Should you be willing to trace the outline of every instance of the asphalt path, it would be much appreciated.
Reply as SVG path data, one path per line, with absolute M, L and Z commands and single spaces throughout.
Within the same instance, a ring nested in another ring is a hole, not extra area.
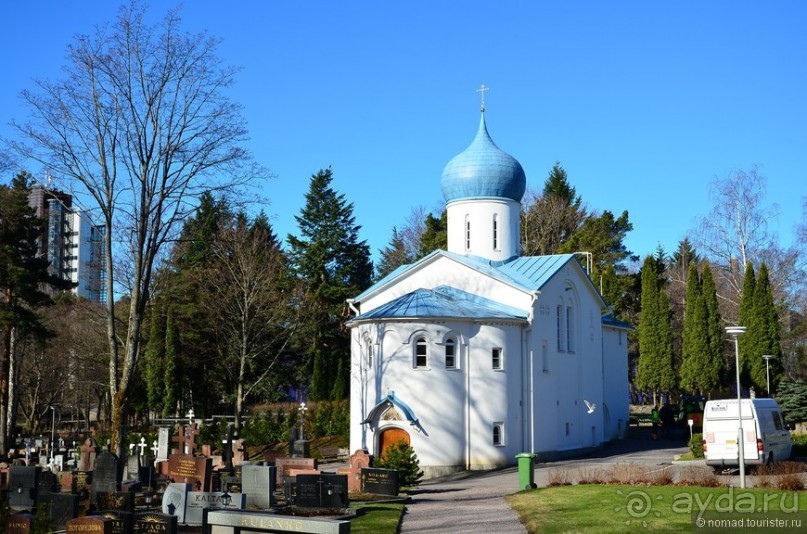
M 499 470 L 463 472 L 450 476 L 424 481 L 417 489 L 410 491 L 411 500 L 407 505 L 400 529 L 400 533 L 438 532 L 443 533 L 526 533 L 525 529 L 516 515 L 505 502 L 504 497 L 520 490 L 517 466 Z M 626 439 L 607 444 L 604 448 L 582 457 L 537 464 L 534 470 L 534 481 L 539 488 L 546 486 L 553 470 L 562 469 L 572 472 L 590 467 L 605 468 L 614 464 L 633 464 L 645 466 L 656 466 L 660 469 L 674 469 L 673 462 L 674 456 L 689 451 L 684 440 L 651 440 L 647 429 L 639 429 L 631 432 Z

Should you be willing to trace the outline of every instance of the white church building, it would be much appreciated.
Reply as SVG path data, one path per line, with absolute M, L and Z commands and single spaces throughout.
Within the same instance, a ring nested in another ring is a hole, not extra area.
M 448 250 L 438 250 L 412 264 L 400 267 L 349 302 L 354 315 L 347 323 L 351 334 L 351 392 L 350 451 L 364 449 L 378 457 L 389 444 L 402 439 L 412 445 L 427 479 L 462 470 L 491 469 L 515 464 L 517 453 L 534 452 L 542 459 L 594 448 L 622 436 L 628 421 L 627 325 L 601 313 L 606 305 L 575 254 L 520 257 L 520 202 L 526 188 L 526 177 L 520 162 L 497 147 L 488 134 L 483 107 L 478 131 L 470 146 L 447 163 L 440 182 L 447 208 Z

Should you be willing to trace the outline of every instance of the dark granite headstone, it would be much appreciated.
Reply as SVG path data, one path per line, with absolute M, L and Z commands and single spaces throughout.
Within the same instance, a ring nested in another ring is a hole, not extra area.
M 297 507 L 324 508 L 346 508 L 349 504 L 347 484 L 347 476 L 343 475 L 322 473 L 323 474 L 300 474 L 296 476 L 296 497 L 294 502 Z
M 136 513 L 131 534 L 177 534 L 178 517 L 154 512 Z
M 58 483 L 58 479 L 55 473 L 51 471 L 47 470 L 41 472 L 39 477 L 38 484 L 38 492 L 41 493 L 46 492 L 50 493 L 54 493 L 57 491 Z
M 17 508 L 32 509 L 36 504 L 38 483 L 41 470 L 38 466 L 15 466 L 10 466 L 9 473 L 9 481 L 8 492 L 9 504 L 11 508 Z
M 111 534 L 128 534 L 132 532 L 132 527 L 135 513 L 113 510 L 101 512 L 98 514 L 112 522 Z
M 120 461 L 116 455 L 110 452 L 103 452 L 97 456 L 93 474 L 92 491 L 93 496 L 100 492 L 116 492 L 120 491 L 121 475 Z
M 30 534 L 32 528 L 33 518 L 32 514 L 25 512 L 27 513 L 20 513 L 9 516 L 6 530 L 7 534 Z
M 65 534 L 112 534 L 113 524 L 111 520 L 98 516 L 86 516 L 73 519 L 67 522 L 65 529 Z
M 64 529 L 67 521 L 78 517 L 79 505 L 79 496 L 67 493 L 41 493 L 39 499 L 41 503 L 45 503 L 49 508 L 51 526 L 56 526 L 58 531 Z
M 115 511 L 134 512 L 135 508 L 135 492 L 98 492 L 96 495 L 96 510 L 101 511 Z
M 72 474 L 71 493 L 77 494 L 83 497 L 87 495 L 90 486 L 92 482 L 93 471 L 74 471 Z
M 399 492 L 398 471 L 393 469 L 363 468 L 361 472 L 362 492 L 383 495 L 397 496 Z

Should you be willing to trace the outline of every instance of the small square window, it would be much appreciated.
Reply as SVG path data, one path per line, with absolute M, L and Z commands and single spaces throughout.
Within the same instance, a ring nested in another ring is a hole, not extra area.
M 492 348 L 492 368 L 495 370 L 502 370 L 502 348 Z

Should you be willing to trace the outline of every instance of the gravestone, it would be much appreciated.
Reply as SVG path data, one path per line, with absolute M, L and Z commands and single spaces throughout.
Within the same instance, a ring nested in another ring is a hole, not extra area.
M 98 492 L 96 495 L 96 506 L 95 510 L 102 511 L 115 511 L 134 512 L 135 508 L 135 492 Z
M 112 523 L 111 534 L 127 534 L 131 533 L 134 516 L 134 512 L 127 512 L 115 510 L 111 510 L 107 511 L 101 512 L 98 515 L 107 519 Z
M 158 442 L 156 456 L 156 461 L 164 461 L 168 459 L 170 453 L 171 433 L 171 429 L 167 427 L 160 427 L 158 433 Z
M 51 493 L 55 493 L 58 488 L 58 479 L 55 473 L 51 471 L 47 470 L 41 472 L 39 478 L 37 486 L 38 492 L 40 494 L 44 492 Z
M 93 480 L 91 488 L 91 508 L 98 509 L 96 499 L 97 493 L 116 493 L 120 491 L 121 475 L 120 462 L 117 456 L 110 452 L 105 451 L 97 456 L 93 473 Z
M 162 498 L 162 513 L 168 515 L 177 517 L 178 523 L 185 523 L 184 517 L 188 493 L 191 489 L 188 484 L 174 483 L 170 483 L 166 488 Z
M 278 458 L 275 460 L 276 472 L 276 484 L 279 486 L 283 484 L 284 478 L 287 474 L 287 470 L 292 468 L 297 469 L 312 470 L 316 470 L 318 464 L 316 459 L 310 458 Z
M 74 471 L 72 474 L 71 488 L 70 489 L 71 493 L 79 495 L 83 498 L 87 496 L 92 480 L 93 471 Z
M 32 509 L 36 504 L 37 500 L 37 490 L 40 473 L 40 468 L 37 466 L 12 466 L 9 470 L 9 482 L 8 491 L 9 507 L 19 509 Z
M 81 454 L 79 460 L 79 470 L 84 471 L 92 471 L 94 467 L 96 457 L 99 451 L 99 447 L 93 438 L 87 438 L 81 448 Z
M 213 510 L 205 514 L 205 523 L 212 532 L 239 532 L 260 533 L 292 532 L 324 534 L 350 534 L 350 522 L 343 520 L 333 520 L 295 516 L 289 516 L 263 511 L 247 511 Z
M 212 471 L 212 462 L 210 458 L 172 454 L 169 458 L 167 476 L 173 482 L 191 484 L 193 491 L 210 491 L 212 487 L 211 475 Z
M 294 503 L 297 507 L 316 508 L 345 508 L 349 505 L 347 482 L 347 476 L 335 474 L 322 473 L 309 475 L 301 474 L 296 476 L 296 495 Z
M 359 449 L 349 458 L 349 467 L 340 469 L 337 472 L 348 476 L 348 483 L 349 491 L 354 493 L 361 491 L 361 470 L 370 467 L 372 463 L 372 457 L 366 449 Z
M 276 466 L 243 465 L 241 468 L 241 490 L 246 496 L 246 506 L 252 508 L 267 509 L 272 507 L 272 502 L 276 484 Z
M 246 495 L 242 493 L 236 493 L 232 494 L 221 492 L 189 492 L 187 496 L 186 505 L 184 515 L 184 524 L 192 526 L 198 526 L 203 524 L 204 509 L 244 509 L 246 506 Z
M 195 424 L 189 427 L 179 426 L 177 436 L 173 437 L 172 441 L 177 443 L 178 454 L 181 455 L 193 456 L 196 449 L 195 439 L 199 431 Z
M 65 534 L 113 534 L 112 531 L 113 524 L 110 520 L 100 516 L 85 516 L 73 519 L 67 522 L 65 529 Z
M 132 534 L 176 534 L 178 530 L 178 518 L 175 516 L 171 516 L 154 512 L 136 513 L 132 529 Z
M 399 492 L 398 471 L 393 469 L 363 468 L 361 471 L 362 492 L 383 495 L 397 496 Z
M 32 529 L 33 518 L 32 514 L 26 512 L 24 513 L 19 513 L 12 515 L 8 518 L 7 526 L 6 530 L 8 534 L 29 534 Z
M 234 476 L 228 476 L 222 475 L 220 479 L 220 491 L 224 492 L 233 493 L 242 493 L 242 481 L 240 477 Z
M 129 481 L 140 481 L 139 474 L 140 476 L 140 469 L 141 465 L 140 460 L 140 456 L 136 455 L 130 455 L 127 459 L 126 468 L 126 472 L 125 479 Z

